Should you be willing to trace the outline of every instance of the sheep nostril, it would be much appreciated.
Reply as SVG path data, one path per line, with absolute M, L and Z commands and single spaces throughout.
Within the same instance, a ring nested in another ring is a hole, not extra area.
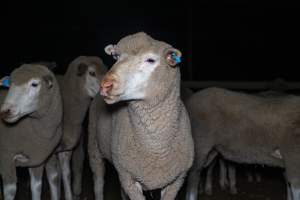
M 101 84 L 100 88 L 101 92 L 101 95 L 106 96 L 108 95 L 108 92 L 112 90 L 113 86 L 113 81 L 111 80 L 104 80 Z
M 6 110 L 2 110 L 0 113 L 0 118 L 3 118 L 1 119 L 8 117 L 10 114 L 11 116 L 11 109 L 4 109 Z

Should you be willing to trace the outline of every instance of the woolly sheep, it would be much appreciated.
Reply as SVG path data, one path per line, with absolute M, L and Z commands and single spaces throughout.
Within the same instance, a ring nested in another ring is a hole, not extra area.
M 225 190 L 227 186 L 229 186 L 229 190 L 231 194 L 237 194 L 236 181 L 236 173 L 235 164 L 231 162 L 228 162 L 225 160 L 220 156 L 218 157 L 219 161 L 219 183 L 221 187 L 222 190 Z M 273 89 L 261 92 L 255 95 L 268 98 L 269 97 L 278 97 L 286 95 L 283 91 L 286 91 L 287 87 L 283 87 L 283 84 L 279 84 L 281 79 L 277 79 L 268 86 Z M 206 176 L 204 187 L 204 190 L 207 195 L 212 195 L 212 182 L 213 170 L 217 162 L 214 162 L 208 166 Z M 252 167 L 250 167 L 246 172 L 248 182 L 253 182 L 253 180 L 259 182 L 261 181 L 261 177 L 259 173 Z M 200 182 L 200 191 L 202 191 L 201 184 Z
M 71 186 L 71 169 L 70 164 L 74 148 L 77 150 L 72 158 L 78 162 L 73 162 L 73 184 L 74 198 L 78 199 L 81 192 L 81 175 L 83 164 L 84 156 L 81 152 L 83 143 L 82 142 L 83 123 L 91 101 L 99 91 L 100 87 L 100 81 L 106 72 L 107 70 L 103 62 L 99 57 L 89 56 L 80 56 L 73 60 L 68 67 L 67 72 L 62 76 L 58 76 L 59 84 L 60 84 L 63 102 L 63 137 L 57 151 L 62 171 L 62 176 L 64 185 L 65 197 L 66 200 L 71 200 L 73 197 Z
M 166 43 L 155 40 L 143 32 L 124 37 L 117 45 L 108 45 L 105 49 L 106 53 L 114 56 L 117 61 L 103 79 L 101 86 L 101 92 L 106 103 L 115 105 L 106 105 L 99 94 L 93 101 L 90 110 L 89 133 L 89 143 L 88 148 L 91 167 L 94 175 L 95 195 L 97 200 L 103 200 L 104 168 L 104 159 L 109 160 L 117 168 L 122 188 L 131 200 L 144 200 L 143 190 L 161 189 L 161 200 L 173 200 L 183 183 L 187 172 L 192 164 L 194 151 L 189 119 L 179 95 L 180 85 L 180 72 L 177 66 L 181 53 Z
M 299 168 L 300 162 L 297 158 L 300 152 L 299 145 L 300 141 L 298 136 L 299 124 L 298 126 L 300 112 L 299 108 L 300 104 L 300 97 L 291 95 L 281 96 L 276 96 L 268 98 L 240 93 L 218 88 L 209 88 L 196 93 L 188 100 L 187 105 L 191 120 L 192 126 L 192 131 L 195 143 L 195 160 L 192 168 L 189 174 L 187 188 L 186 200 L 196 200 L 198 195 L 198 184 L 200 179 L 199 175 L 209 158 L 211 150 L 216 150 L 226 159 L 240 163 L 256 164 L 260 164 L 281 167 L 286 169 L 286 178 L 291 187 L 288 192 L 294 200 L 299 200 L 300 186 Z
M 40 199 L 42 175 L 40 166 L 47 160 L 49 156 L 54 150 L 60 141 L 62 134 L 61 128 L 62 114 L 62 101 L 58 84 L 54 75 L 45 66 L 37 64 L 25 64 L 13 71 L 10 77 L 10 87 L 8 91 L 2 90 L 0 94 L 1 110 L 1 118 L 6 122 L 0 121 L 0 173 L 2 177 L 4 190 L 4 200 L 14 200 L 17 187 L 16 166 L 28 167 L 32 167 L 30 171 L 34 190 L 33 189 L 32 199 Z

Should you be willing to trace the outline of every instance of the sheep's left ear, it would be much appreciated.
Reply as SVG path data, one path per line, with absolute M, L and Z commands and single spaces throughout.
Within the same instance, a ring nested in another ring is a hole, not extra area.
M 49 89 L 53 87 L 53 77 L 50 75 L 46 75 L 44 76 L 43 77 L 44 82 L 45 81 L 47 86 Z
M 110 55 L 114 55 L 116 52 L 116 48 L 115 50 L 116 45 L 110 44 L 111 45 L 107 45 L 104 49 L 106 53 L 106 54 Z
M 56 62 L 39 62 L 40 64 L 46 66 L 49 70 L 53 71 L 57 66 Z
M 164 55 L 167 62 L 170 66 L 174 67 L 181 62 L 181 58 L 182 54 L 178 49 L 173 48 L 169 48 L 164 51 Z

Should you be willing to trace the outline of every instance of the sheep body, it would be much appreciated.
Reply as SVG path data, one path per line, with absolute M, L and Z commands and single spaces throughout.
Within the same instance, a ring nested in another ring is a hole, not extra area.
M 164 60 L 165 53 L 169 50 L 178 53 L 178 52 L 165 43 L 154 40 L 149 36 L 143 33 L 138 33 L 124 38 L 116 45 L 112 51 L 117 51 L 123 55 L 128 55 L 131 59 L 126 60 L 130 69 L 126 68 L 127 63 L 120 61 L 115 64 L 102 81 L 102 86 L 108 85 L 111 76 L 115 77 L 130 76 L 131 81 L 135 79 L 142 81 L 139 77 L 140 73 L 145 73 L 145 77 L 149 75 L 146 67 L 141 68 L 141 71 L 136 71 L 142 61 L 138 61 L 140 55 L 147 54 L 148 51 L 154 54 L 161 57 L 160 65 L 154 75 L 149 77 L 146 83 L 137 82 L 133 82 L 126 86 L 122 84 L 118 84 L 119 88 L 113 88 L 117 91 L 124 87 L 125 89 L 120 96 L 116 95 L 112 98 L 105 96 L 105 101 L 110 104 L 117 101 L 123 101 L 113 105 L 105 105 L 100 96 L 96 97 L 93 102 L 90 109 L 89 140 L 89 149 L 90 161 L 96 184 L 96 199 L 103 199 L 103 179 L 104 171 L 103 158 L 107 159 L 114 164 L 118 172 L 123 189 L 132 200 L 140 200 L 145 199 L 141 190 L 163 189 L 161 194 L 161 199 L 174 199 L 184 180 L 186 174 L 193 161 L 193 143 L 190 131 L 190 124 L 188 116 L 184 106 L 180 98 L 180 74 L 178 68 L 169 66 Z M 141 100 L 134 101 L 137 94 Z M 102 87 L 102 94 L 106 93 Z M 155 63 L 151 59 L 149 63 Z M 124 99 L 130 100 L 125 103 Z M 115 96 L 118 100 L 113 100 Z M 118 81 L 122 82 L 122 78 Z M 144 95 L 148 97 L 140 97 Z
M 292 95 L 281 96 L 276 95 L 268 98 L 240 93 L 218 88 L 209 88 L 194 94 L 187 102 L 187 106 L 191 119 L 193 137 L 195 141 L 195 161 L 189 176 L 187 199 L 191 200 L 197 198 L 197 192 L 196 188 L 200 178 L 198 174 L 206 163 L 209 155 L 212 150 L 217 150 L 226 159 L 240 163 L 259 164 L 286 168 L 288 181 L 294 188 L 294 196 L 297 197 L 297 190 L 300 186 L 299 167 L 300 163 L 294 158 L 300 151 L 300 142 L 298 125 L 300 114 L 300 98 Z M 274 152 L 279 152 L 282 158 L 275 156 Z
M 21 116 L 15 124 L 11 124 L 1 121 L 0 124 L 0 174 L 2 175 L 4 188 L 4 199 L 6 200 L 14 198 L 16 186 L 16 166 L 37 167 L 47 160 L 58 144 L 62 135 L 61 129 L 62 111 L 62 102 L 59 87 L 53 74 L 45 66 L 26 64 L 13 71 L 11 78 L 14 89 L 21 85 L 25 84 L 32 79 L 39 79 L 41 88 L 39 92 L 38 100 L 32 113 L 25 114 L 21 114 Z M 14 100 L 6 101 L 7 97 L 12 94 L 11 90 L 16 91 L 10 88 L 8 95 L 6 91 L 2 91 L 0 96 L 2 107 L 1 106 L 2 118 L 11 109 L 15 108 L 20 105 L 13 105 Z M 36 99 L 31 100 L 36 102 Z
M 57 150 L 60 166 L 62 170 L 62 176 L 64 185 L 65 199 L 70 200 L 74 198 L 79 199 L 81 191 L 81 173 L 83 164 L 84 156 L 80 151 L 76 151 L 73 155 L 74 148 L 84 148 L 82 147 L 77 147 L 84 144 L 81 140 L 83 139 L 83 123 L 90 104 L 92 99 L 98 93 L 100 81 L 107 69 L 103 62 L 99 57 L 91 56 L 79 56 L 70 63 L 65 74 L 56 76 L 61 88 L 63 103 L 63 120 L 62 124 L 63 130 L 63 136 Z M 73 168 L 73 193 L 71 187 L 71 167 Z M 74 162 L 71 164 L 72 153 L 75 160 L 80 162 Z M 47 165 L 50 165 L 56 164 L 52 162 Z

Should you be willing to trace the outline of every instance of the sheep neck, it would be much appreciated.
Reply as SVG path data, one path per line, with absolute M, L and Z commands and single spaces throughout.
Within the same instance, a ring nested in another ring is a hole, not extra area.
M 62 87 L 63 104 L 64 108 L 64 125 L 81 126 L 83 122 L 90 103 L 91 99 L 87 94 L 83 94 L 83 91 L 79 89 L 81 87 L 76 84 L 73 84 L 77 82 L 73 80 L 67 76 Z
M 167 153 L 171 147 L 172 140 L 175 138 L 178 133 L 179 127 L 179 117 L 181 112 L 182 104 L 179 94 L 179 81 L 174 81 L 171 87 L 172 89 L 170 92 L 164 95 L 153 98 L 151 102 L 137 101 L 130 102 L 128 108 L 129 112 L 129 116 L 134 132 L 134 139 L 137 145 L 153 153 L 160 153 L 164 152 Z
M 50 139 L 58 135 L 58 130 L 61 126 L 62 114 L 62 109 L 61 98 L 60 94 L 59 89 L 56 89 L 53 96 L 52 97 L 51 104 L 46 106 L 48 107 L 41 111 L 43 112 L 38 112 L 33 116 L 31 116 L 32 121 L 31 119 L 30 121 L 35 132 L 42 138 Z

